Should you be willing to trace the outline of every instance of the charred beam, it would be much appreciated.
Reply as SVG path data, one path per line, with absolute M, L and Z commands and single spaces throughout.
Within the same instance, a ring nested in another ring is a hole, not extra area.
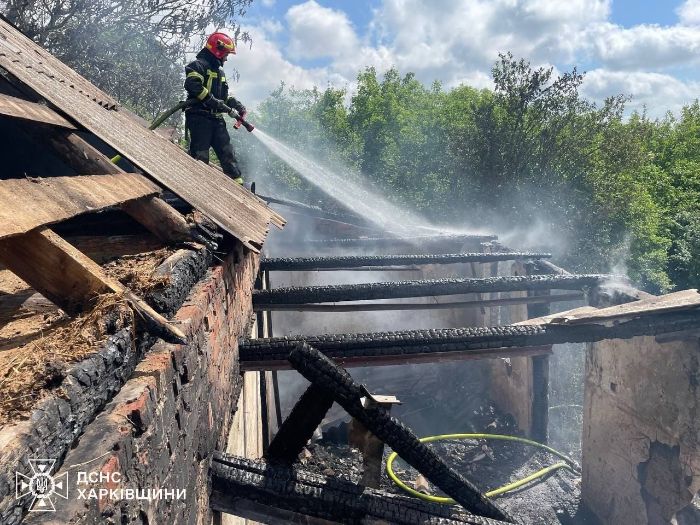
M 375 237 L 345 238 L 337 239 L 317 239 L 306 241 L 321 246 L 341 246 L 345 247 L 374 246 L 384 246 L 399 245 L 420 246 L 440 244 L 458 244 L 463 243 L 476 244 L 496 240 L 497 236 L 493 235 L 471 234 L 461 234 L 459 235 L 423 235 L 409 236 Z
M 592 274 L 592 275 L 558 276 L 546 275 L 448 279 L 399 281 L 342 285 L 279 288 L 271 290 L 258 290 L 254 292 L 253 302 L 257 307 L 278 304 L 298 304 L 419 297 L 480 293 L 559 289 L 566 290 L 578 290 L 599 285 L 613 277 L 609 275 Z
M 300 514 L 335 523 L 395 523 L 403 525 L 426 524 L 437 524 L 501 525 L 505 522 L 466 514 L 459 507 L 434 504 L 412 498 L 365 487 L 342 479 L 320 475 L 295 466 L 269 464 L 264 461 L 248 459 L 216 453 L 211 466 L 213 492 L 209 502 L 213 510 L 237 515 L 267 523 L 302 523 L 307 521 L 296 520 Z
M 489 327 L 456 328 L 356 334 L 338 334 L 249 340 L 240 346 L 241 369 L 280 368 L 292 350 L 301 342 L 307 342 L 332 359 L 372 364 L 373 360 L 383 361 L 392 358 L 408 362 L 421 359 L 437 361 L 452 354 L 483 357 L 497 357 L 506 349 L 523 349 L 545 347 L 554 344 L 592 342 L 615 338 L 626 339 L 638 336 L 651 336 L 700 328 L 700 312 L 689 311 L 652 314 L 610 326 L 595 324 L 563 325 L 512 325 Z
M 332 396 L 328 395 L 325 390 L 315 385 L 311 385 L 296 404 L 268 447 L 266 458 L 272 462 L 280 462 L 291 463 L 295 462 L 316 429 L 321 423 L 334 401 Z
M 420 441 L 411 430 L 389 414 L 383 406 L 376 404 L 363 405 L 362 398 L 367 395 L 363 388 L 353 380 L 347 371 L 337 365 L 316 349 L 305 343 L 300 343 L 289 353 L 289 360 L 293 367 L 309 381 L 325 391 L 353 417 L 359 421 L 376 436 L 383 441 L 435 485 L 472 513 L 494 519 L 513 521 L 508 515 L 480 493 L 474 485 L 455 471 L 448 467 L 434 451 Z
M 322 218 L 334 219 L 342 221 L 359 221 L 364 224 L 367 222 L 365 218 L 359 215 L 350 213 L 342 213 L 329 211 L 317 206 L 311 205 L 297 201 L 266 196 L 259 194 L 256 195 L 268 203 L 277 204 L 289 207 L 293 209 L 301 210 L 307 212 L 307 216 Z
M 336 304 L 266 305 L 253 307 L 257 311 L 298 311 L 321 312 L 344 312 L 385 311 L 414 310 L 431 310 L 502 306 L 522 304 L 542 304 L 586 299 L 585 293 L 574 293 L 538 296 L 519 297 L 496 299 L 437 303 L 388 303 Z
M 548 258 L 552 255 L 548 253 L 509 252 L 505 253 L 477 253 L 443 254 L 376 255 L 322 257 L 280 258 L 262 259 L 261 264 L 261 270 L 278 271 L 292 271 L 330 269 L 343 269 L 363 267 L 376 267 L 412 265 L 447 264 L 479 262 L 477 263 L 487 263 L 501 261 Z

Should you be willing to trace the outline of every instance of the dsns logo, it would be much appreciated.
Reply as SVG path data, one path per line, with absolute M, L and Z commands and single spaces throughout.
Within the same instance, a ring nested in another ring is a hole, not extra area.
M 57 496 L 67 500 L 68 496 L 68 472 L 56 477 L 51 475 L 55 462 L 53 459 L 29 459 L 31 471 L 31 477 L 16 471 L 16 498 L 19 499 L 30 495 L 32 499 L 29 510 L 31 512 L 55 512 L 55 507 L 52 497 Z

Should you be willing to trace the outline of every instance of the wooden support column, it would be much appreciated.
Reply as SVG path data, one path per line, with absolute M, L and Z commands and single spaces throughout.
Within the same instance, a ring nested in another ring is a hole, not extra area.
M 129 215 L 164 242 L 173 243 L 190 242 L 197 239 L 193 239 L 193 230 L 182 215 L 171 206 L 157 196 L 152 196 L 147 198 L 132 201 L 120 207 Z M 51 131 L 42 135 L 71 167 L 82 174 L 119 174 L 125 172 L 94 147 L 75 133 Z
M 548 396 L 549 390 L 549 355 L 538 355 L 530 358 L 532 361 L 532 398 L 531 425 L 530 434 L 533 439 L 542 443 L 546 443 L 548 439 L 548 424 L 549 402 Z M 548 303 L 534 303 L 528 305 L 527 309 L 528 313 L 528 319 L 537 318 L 549 315 L 550 308 Z
M 375 435 L 361 422 L 356 418 L 352 418 L 350 425 L 348 440 L 350 445 L 360 450 L 363 458 L 363 473 L 361 485 L 374 488 L 380 488 L 384 446 L 384 442 Z M 375 395 L 369 395 L 362 400 L 365 408 L 372 406 L 373 409 L 383 408 L 388 415 L 390 413 L 392 405 L 401 403 L 395 396 Z
M 0 262 L 39 292 L 69 314 L 77 314 L 90 307 L 99 294 L 110 292 L 120 293 L 142 317 L 148 330 L 170 342 L 185 343 L 187 338 L 180 329 L 173 325 L 120 283 L 105 274 L 100 266 L 48 228 L 34 230 L 28 233 L 7 238 L 0 240 Z

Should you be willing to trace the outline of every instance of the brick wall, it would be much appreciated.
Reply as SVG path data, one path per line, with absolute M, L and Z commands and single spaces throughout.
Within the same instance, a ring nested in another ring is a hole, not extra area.
M 139 523 L 144 524 L 209 523 L 211 518 L 208 506 L 208 462 L 213 449 L 225 449 L 227 435 L 241 386 L 237 357 L 237 340 L 248 330 L 252 318 L 251 295 L 259 258 L 238 245 L 222 263 L 210 271 L 193 289 L 175 316 L 192 341 L 187 347 L 158 342 L 138 365 L 131 379 L 88 427 L 65 459 L 58 475 L 68 471 L 69 499 L 54 498 L 56 513 L 29 514 L 25 523 Z

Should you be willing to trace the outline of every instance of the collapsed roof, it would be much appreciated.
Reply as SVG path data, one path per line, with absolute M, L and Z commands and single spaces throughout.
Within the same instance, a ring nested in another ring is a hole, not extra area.
M 69 67 L 25 36 L 5 20 L 0 20 L 0 67 L 6 71 L 6 76 L 30 101 L 5 96 L 0 108 L 2 114 L 92 133 L 113 148 L 146 176 L 210 217 L 218 226 L 238 239 L 247 247 L 256 252 L 260 250 L 268 232 L 270 222 L 281 229 L 286 221 L 262 201 L 215 168 L 193 159 L 181 148 L 143 126 L 138 118 Z M 27 106 L 36 101 L 46 107 Z M 2 199 L 3 208 L 7 199 Z

